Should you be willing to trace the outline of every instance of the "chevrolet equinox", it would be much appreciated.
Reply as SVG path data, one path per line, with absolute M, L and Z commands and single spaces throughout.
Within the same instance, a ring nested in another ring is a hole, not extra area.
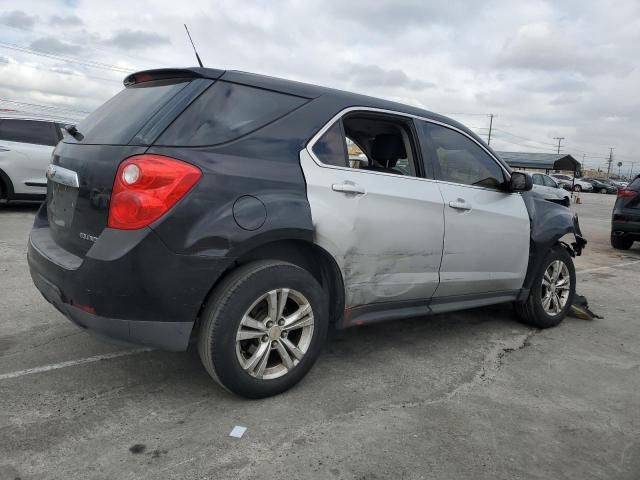
M 356 94 L 249 73 L 202 68 L 147 70 L 127 76 L 124 89 L 76 126 L 68 125 L 47 169 L 47 199 L 38 212 L 29 240 L 28 259 L 33 281 L 44 297 L 75 324 L 96 334 L 125 342 L 174 351 L 185 351 L 193 338 L 205 369 L 220 385 L 241 396 L 256 398 L 277 394 L 296 384 L 314 364 L 330 329 L 512 301 L 519 319 L 541 329 L 559 324 L 571 306 L 576 280 L 572 259 L 586 243 L 570 210 L 531 193 L 531 176 L 512 171 L 473 131 L 450 119 L 421 109 Z

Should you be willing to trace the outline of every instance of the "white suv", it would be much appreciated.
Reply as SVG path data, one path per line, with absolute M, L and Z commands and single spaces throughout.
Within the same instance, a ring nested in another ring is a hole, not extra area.
M 46 194 L 46 170 L 51 158 L 54 147 L 62 137 L 61 124 L 48 120 L 34 118 L 0 117 L 0 199 L 15 200 L 34 200 L 43 199 Z

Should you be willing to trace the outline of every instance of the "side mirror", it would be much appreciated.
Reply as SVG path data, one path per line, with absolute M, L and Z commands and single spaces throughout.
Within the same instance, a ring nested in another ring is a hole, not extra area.
M 509 181 L 508 186 L 509 191 L 513 192 L 522 191 L 528 191 L 532 189 L 533 185 L 532 178 L 528 175 L 524 173 L 520 172 L 512 172 L 511 177 Z

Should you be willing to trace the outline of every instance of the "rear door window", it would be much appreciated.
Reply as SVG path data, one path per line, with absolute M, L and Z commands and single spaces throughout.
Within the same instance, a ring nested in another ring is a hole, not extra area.
M 113 97 L 76 126 L 83 138 L 79 143 L 88 144 L 98 144 L 127 145 L 153 115 L 188 84 L 189 80 L 163 80 L 145 82 L 126 88 Z M 76 142 L 73 138 L 65 135 L 65 141 Z
M 219 144 L 233 140 L 252 132 L 283 116 L 305 103 L 307 99 L 277 92 L 221 81 L 217 81 L 189 106 L 156 141 L 156 145 L 177 146 L 202 146 Z
M 312 151 L 320 161 L 325 164 L 330 165 L 343 167 L 347 167 L 347 154 L 344 134 L 342 128 L 341 121 L 337 121 L 331 126 L 313 146 Z
M 533 184 L 541 186 L 544 186 L 544 183 L 542 175 L 538 174 L 533 174 L 532 177 Z
M 32 120 L 4 119 L 0 121 L 0 140 L 48 146 L 54 146 L 58 143 L 58 138 L 54 124 L 51 122 Z

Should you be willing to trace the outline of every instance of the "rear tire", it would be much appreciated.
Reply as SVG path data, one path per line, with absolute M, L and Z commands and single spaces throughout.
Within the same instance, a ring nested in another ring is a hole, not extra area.
M 613 248 L 621 250 L 626 250 L 630 249 L 634 242 L 634 240 L 632 239 L 621 236 L 614 236 L 612 233 L 611 238 L 611 244 Z
M 314 364 L 326 339 L 328 327 L 328 306 L 324 291 L 315 278 L 307 271 L 295 265 L 281 261 L 266 260 L 253 262 L 240 267 L 224 279 L 213 291 L 204 309 L 198 340 L 198 350 L 203 365 L 212 378 L 222 386 L 235 394 L 249 398 L 263 398 L 284 392 L 299 382 Z M 300 315 L 300 320 L 292 320 L 296 314 Z M 272 321 L 271 316 L 279 317 Z M 293 328 L 304 323 L 303 327 Z
M 534 279 L 533 286 L 530 291 L 529 296 L 525 302 L 515 304 L 516 312 L 521 322 L 537 328 L 548 328 L 556 326 L 565 318 L 573 302 L 576 282 L 575 271 L 572 258 L 564 247 L 556 244 L 545 258 L 543 265 Z M 556 268 L 559 273 L 555 278 L 554 274 Z
M 606 188 L 602 188 L 600 191 L 601 194 L 607 194 L 608 192 Z
M 580 192 L 582 191 L 582 187 L 579 185 L 574 185 L 573 190 L 576 192 Z

